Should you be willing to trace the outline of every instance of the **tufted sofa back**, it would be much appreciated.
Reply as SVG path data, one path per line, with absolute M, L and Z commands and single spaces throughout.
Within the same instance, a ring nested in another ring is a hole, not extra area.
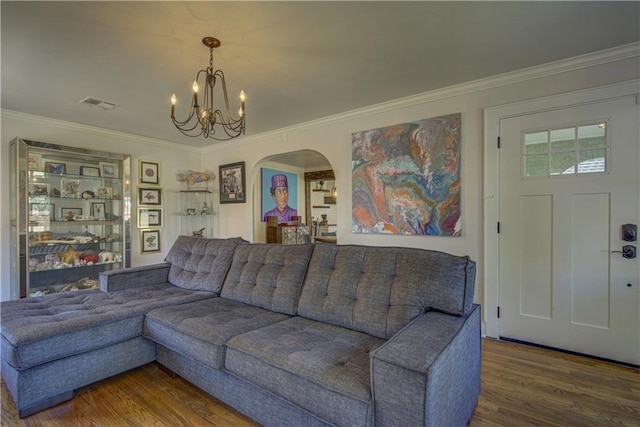
M 236 247 L 231 267 L 224 282 L 221 294 L 222 297 L 264 308 L 273 311 L 291 315 L 295 315 L 298 300 L 307 268 L 314 246 L 310 244 L 300 245 L 280 245 L 255 243 L 247 245 L 240 245 Z
M 208 291 L 219 293 L 232 260 L 235 248 L 244 241 L 240 238 L 219 239 L 201 238 L 196 238 L 189 236 L 179 236 L 168 253 L 165 261 L 171 264 L 168 280 L 172 285 L 186 289 Z
M 298 306 L 298 314 L 304 317 L 364 332 L 387 340 L 426 309 L 432 309 L 463 316 L 471 310 L 473 300 L 475 273 L 475 263 L 467 257 L 461 257 L 435 251 L 406 248 L 318 244 L 314 250 Z

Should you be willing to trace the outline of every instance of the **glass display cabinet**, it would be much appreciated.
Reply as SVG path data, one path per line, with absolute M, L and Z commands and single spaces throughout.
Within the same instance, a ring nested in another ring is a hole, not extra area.
M 70 290 L 97 289 L 99 272 L 129 267 L 130 215 L 131 202 L 130 189 L 130 155 L 102 152 L 16 138 L 10 144 L 11 184 L 11 269 L 12 297 L 35 296 Z
M 181 234 L 184 235 L 194 236 L 213 237 L 213 227 L 212 192 L 205 189 L 192 189 L 180 191 L 181 211 Z

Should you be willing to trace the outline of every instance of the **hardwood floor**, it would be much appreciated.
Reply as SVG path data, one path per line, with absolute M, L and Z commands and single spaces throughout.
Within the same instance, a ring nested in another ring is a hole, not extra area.
M 469 426 L 640 426 L 640 371 L 596 360 L 511 343 L 485 339 L 483 343 L 482 378 L 482 393 Z M 126 426 L 256 426 L 252 421 L 180 378 L 173 379 L 162 371 L 157 364 L 153 363 L 77 390 L 74 399 L 21 420 L 3 382 L 1 386 L 2 426 L 54 427 L 83 426 L 107 427 Z

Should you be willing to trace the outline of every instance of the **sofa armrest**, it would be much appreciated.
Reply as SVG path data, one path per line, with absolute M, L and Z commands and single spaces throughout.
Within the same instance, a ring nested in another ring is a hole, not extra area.
M 475 305 L 465 318 L 432 311 L 421 315 L 371 354 L 372 388 L 374 402 L 375 426 L 397 426 L 401 425 L 424 426 L 466 426 L 476 405 L 480 390 L 481 349 L 480 306 Z
M 104 292 L 108 292 L 121 290 L 168 282 L 168 276 L 171 263 L 160 263 L 156 264 L 115 270 L 104 271 L 99 274 L 99 282 L 100 290 Z

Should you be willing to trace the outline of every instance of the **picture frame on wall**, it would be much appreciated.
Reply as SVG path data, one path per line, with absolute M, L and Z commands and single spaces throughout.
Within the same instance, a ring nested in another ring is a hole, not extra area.
M 152 162 L 140 160 L 139 163 L 139 177 L 140 183 L 155 185 L 159 185 L 159 164 L 155 162 Z
M 261 173 L 261 214 L 262 222 L 269 222 L 268 217 L 276 217 L 277 224 L 285 223 L 296 220 L 294 218 L 298 216 L 297 189 L 297 175 L 292 172 L 262 168 Z
M 142 255 L 147 254 L 159 252 L 161 251 L 161 233 L 159 229 L 146 229 L 140 231 L 140 251 Z
M 246 203 L 246 197 L 245 164 L 245 162 L 238 162 L 219 166 L 220 204 L 234 203 Z
M 162 209 L 152 208 L 138 208 L 138 228 L 157 227 L 163 227 L 163 213 Z
M 138 187 L 138 206 L 162 206 L 162 188 L 146 187 Z

